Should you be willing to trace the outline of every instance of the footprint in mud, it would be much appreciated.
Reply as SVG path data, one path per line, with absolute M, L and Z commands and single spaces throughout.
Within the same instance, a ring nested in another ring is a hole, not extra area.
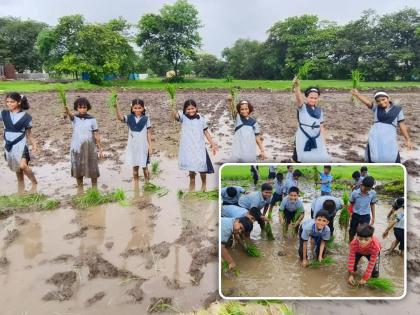
M 0 268 L 3 267 L 7 266 L 10 262 L 9 261 L 6 257 L 0 257 Z
M 85 302 L 85 306 L 88 307 L 89 307 L 95 303 L 101 300 L 102 300 L 105 295 L 105 292 L 102 291 L 97 293 L 92 297 L 90 298 Z
M 141 302 L 144 296 L 144 292 L 141 288 L 142 285 L 145 281 L 145 279 L 141 279 L 139 280 L 138 280 L 133 288 L 127 291 L 127 294 L 132 297 L 135 303 L 137 303 Z
M 175 279 L 169 279 L 166 275 L 165 277 L 164 275 L 163 280 L 166 284 L 169 289 L 177 290 L 182 289 L 185 287 L 181 287 L 179 280 Z
M 6 248 L 16 240 L 16 239 L 20 234 L 19 230 L 15 229 L 12 229 L 7 231 L 7 235 L 5 236 L 3 240 L 4 240 L 4 247 Z

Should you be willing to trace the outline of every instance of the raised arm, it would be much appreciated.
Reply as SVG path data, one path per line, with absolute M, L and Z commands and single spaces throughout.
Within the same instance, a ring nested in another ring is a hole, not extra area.
M 369 99 L 361 94 L 360 93 L 357 89 L 352 89 L 351 91 L 352 95 L 358 99 L 360 101 L 368 107 L 366 108 L 372 109 L 373 104 L 372 103 Z
M 304 103 L 304 97 L 302 93 L 301 92 L 300 81 L 296 76 L 293 80 L 293 87 L 296 99 L 296 105 L 299 109 Z

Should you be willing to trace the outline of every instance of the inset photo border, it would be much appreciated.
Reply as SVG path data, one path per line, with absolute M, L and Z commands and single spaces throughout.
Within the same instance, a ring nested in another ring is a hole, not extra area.
M 226 299 L 380 299 L 396 300 L 404 298 L 407 291 L 407 271 L 406 230 L 407 172 L 402 164 L 381 164 L 335 163 L 331 164 L 309 163 L 290 164 L 278 163 L 226 163 L 219 170 L 219 294 Z

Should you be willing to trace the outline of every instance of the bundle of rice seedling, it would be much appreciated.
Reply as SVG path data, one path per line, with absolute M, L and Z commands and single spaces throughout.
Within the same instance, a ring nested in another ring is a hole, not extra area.
M 176 110 L 176 88 L 174 85 L 170 84 L 165 87 L 168 97 L 168 101 L 171 112 L 175 112 Z
M 15 210 L 20 209 L 34 208 L 39 210 L 43 209 L 48 210 L 54 209 L 58 207 L 60 203 L 57 199 L 49 199 L 46 195 L 38 193 L 31 194 L 23 195 L 18 195 L 0 196 L 0 213 L 4 210 L 11 209 Z
M 108 99 L 107 103 L 108 109 L 109 107 L 110 112 L 114 113 L 117 106 L 117 103 L 118 95 L 114 89 L 111 93 L 111 94 Z
M 250 244 L 248 245 L 247 246 L 247 252 L 248 256 L 253 257 L 261 257 L 261 253 L 257 246 L 254 244 Z
M 58 95 L 63 107 L 63 108 L 67 106 L 67 99 L 65 91 L 62 85 L 59 85 L 58 88 Z M 63 116 L 64 119 L 66 119 L 68 114 L 64 113 Z
M 170 191 L 164 187 L 159 186 L 149 182 L 150 183 L 145 183 L 144 187 L 144 191 L 154 193 L 156 193 L 158 197 L 161 197 L 167 194 Z
M 349 194 L 346 190 L 344 193 L 343 191 L 342 198 L 344 206 L 348 206 L 349 204 Z
M 339 224 L 341 229 L 347 230 L 349 223 L 350 217 L 350 213 L 348 210 L 348 206 L 343 206 L 343 208 L 341 211 L 339 218 Z
M 351 72 L 352 85 L 353 89 L 357 89 L 360 88 L 360 83 L 363 79 L 363 73 L 357 69 Z M 351 100 L 352 104 L 357 104 L 357 102 L 356 98 L 352 95 Z
M 152 173 L 153 175 L 157 175 L 160 171 L 160 165 L 159 161 L 152 161 L 151 165 L 152 167 Z
M 366 283 L 366 285 L 370 288 L 380 290 L 389 293 L 393 293 L 395 292 L 395 288 L 393 283 L 392 280 L 385 278 L 379 277 L 377 278 L 370 278 Z
M 315 260 L 309 263 L 308 266 L 310 268 L 314 268 L 312 269 L 319 268 L 322 266 L 328 266 L 334 264 L 336 261 L 331 257 L 329 256 L 321 260 L 321 262 L 320 262 L 317 260 Z
M 229 88 L 230 98 L 229 111 L 234 122 L 235 122 L 237 113 L 236 106 L 236 105 L 238 101 L 239 88 L 234 86 L 232 86 Z
M 265 228 L 265 232 L 267 236 L 268 241 L 269 240 L 275 240 L 272 230 L 271 224 L 267 222 L 266 222 L 265 226 L 264 230 Z
M 312 176 L 315 183 L 319 182 L 320 178 L 319 172 L 317 166 L 313 166 L 312 169 Z
M 194 198 L 199 199 L 214 200 L 218 200 L 219 196 L 219 194 L 218 190 L 214 189 L 216 190 L 207 191 L 203 192 L 199 191 L 195 192 L 185 192 L 181 190 L 178 190 L 177 195 L 179 199 Z
M 302 80 L 302 79 L 306 79 L 309 73 L 312 69 L 314 65 L 312 61 L 310 60 L 308 60 L 304 62 L 304 63 L 300 68 L 299 66 L 298 71 L 296 75 L 295 74 L 295 79 Z M 292 86 L 292 90 L 294 87 L 295 86 Z
M 119 202 L 119 204 L 123 206 L 127 206 L 129 204 L 126 200 L 126 196 L 125 192 L 122 188 L 118 188 L 117 190 L 112 193 L 112 196 L 114 200 Z

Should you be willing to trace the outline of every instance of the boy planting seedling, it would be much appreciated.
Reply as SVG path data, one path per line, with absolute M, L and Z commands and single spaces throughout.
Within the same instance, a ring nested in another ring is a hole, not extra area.
M 307 220 L 303 223 L 299 229 L 299 247 L 298 252 L 301 262 L 302 267 L 308 266 L 308 241 L 311 245 L 311 249 L 315 251 L 316 259 L 321 263 L 323 259 L 324 252 L 325 246 L 325 242 L 330 239 L 330 230 L 328 226 L 329 221 L 328 216 L 328 212 L 324 210 L 320 210 L 316 215 L 315 220 L 311 219 Z
M 381 246 L 377 238 L 373 235 L 374 231 L 374 227 L 366 223 L 359 225 L 356 231 L 356 237 L 350 244 L 350 248 L 348 258 L 348 269 L 349 275 L 348 282 L 352 285 L 360 284 L 361 285 L 365 284 L 371 277 L 375 278 L 379 277 L 379 267 Z M 355 274 L 357 270 L 357 265 L 362 257 L 366 257 L 369 261 L 365 272 L 360 280 L 357 283 L 355 279 Z
M 289 226 L 290 224 L 292 231 L 298 230 L 297 229 L 304 216 L 303 202 L 301 198 L 299 198 L 299 188 L 295 187 L 291 187 L 288 192 L 288 194 L 282 201 L 280 205 L 279 212 L 279 217 L 280 223 L 283 227 L 283 235 L 287 234 Z
M 228 263 L 229 270 L 235 269 L 236 264 L 229 252 L 228 247 L 231 247 L 233 243 L 233 238 L 241 245 L 245 252 L 247 252 L 247 247 L 244 239 L 246 234 L 249 234 L 252 229 L 252 222 L 248 217 L 243 217 L 238 219 L 232 218 L 221 218 L 221 251 L 222 259 Z

